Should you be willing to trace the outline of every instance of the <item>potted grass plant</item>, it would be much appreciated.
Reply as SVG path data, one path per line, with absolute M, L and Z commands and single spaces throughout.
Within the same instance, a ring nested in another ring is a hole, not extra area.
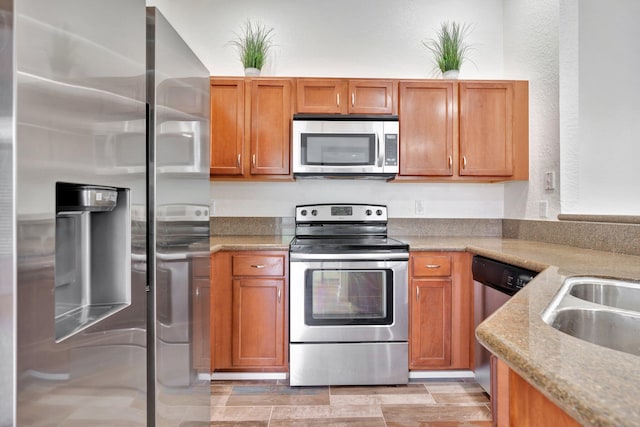
M 260 23 L 255 23 L 248 19 L 244 25 L 240 34 L 236 34 L 236 38 L 230 42 L 237 48 L 240 59 L 245 69 L 245 75 L 259 75 L 272 45 L 273 28 L 268 28 L 264 25 Z
M 436 66 L 442 73 L 444 79 L 455 79 L 458 77 L 460 68 L 466 57 L 471 46 L 464 41 L 471 27 L 467 24 L 462 24 L 455 22 L 443 22 L 435 38 L 422 42 L 425 47 L 433 53 Z

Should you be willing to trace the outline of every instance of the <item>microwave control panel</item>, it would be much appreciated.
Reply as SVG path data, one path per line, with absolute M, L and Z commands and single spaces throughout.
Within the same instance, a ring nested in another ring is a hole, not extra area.
M 398 134 L 384 134 L 385 140 L 385 166 L 398 166 Z

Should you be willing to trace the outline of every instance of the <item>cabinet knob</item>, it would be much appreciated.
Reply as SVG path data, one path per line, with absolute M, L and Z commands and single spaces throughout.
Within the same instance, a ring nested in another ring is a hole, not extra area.
M 336 101 L 338 108 L 340 105 L 340 94 L 338 93 L 336 93 Z
M 463 156 L 463 169 L 466 169 L 467 163 L 467 161 L 466 156 Z
M 352 106 L 355 106 L 355 93 L 353 93 L 352 92 L 351 99 Z
M 452 157 L 453 156 L 448 156 L 448 168 L 451 169 L 452 167 L 453 162 Z
M 237 159 L 237 166 L 240 167 L 241 161 L 241 154 L 238 154 Z
M 265 265 L 255 264 L 257 265 L 251 265 L 252 268 L 261 269 L 265 267 Z
M 256 154 L 253 154 L 252 157 L 252 164 L 255 168 L 256 164 Z
M 418 286 L 416 289 L 416 301 L 419 301 L 420 288 Z
M 436 269 L 441 267 L 440 265 L 434 264 L 426 264 L 425 267 L 431 269 Z
M 277 298 L 279 304 L 281 301 L 281 292 L 280 288 L 278 288 L 277 293 Z

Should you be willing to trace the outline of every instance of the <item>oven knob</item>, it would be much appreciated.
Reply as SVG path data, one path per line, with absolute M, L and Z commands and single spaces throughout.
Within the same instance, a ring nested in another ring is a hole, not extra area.
M 318 212 L 316 209 L 313 209 L 311 212 L 311 213 L 313 216 L 317 216 Z
M 383 215 L 381 214 L 383 213 L 381 209 L 377 209 L 379 210 L 376 210 L 376 214 L 379 216 Z
M 372 210 L 368 209 L 367 209 L 365 213 L 366 213 L 367 217 L 368 216 L 372 215 Z
M 301 216 L 306 216 L 307 214 L 307 210 L 304 209 L 300 211 Z

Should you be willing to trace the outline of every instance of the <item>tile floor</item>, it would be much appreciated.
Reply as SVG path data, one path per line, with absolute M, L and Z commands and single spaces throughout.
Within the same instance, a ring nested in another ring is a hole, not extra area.
M 357 427 L 491 427 L 490 403 L 486 395 L 474 380 L 412 380 L 407 386 L 386 386 L 364 387 L 360 386 L 302 387 L 289 387 L 286 381 L 213 381 L 211 387 L 212 395 L 211 426 L 262 427 L 312 427 L 316 426 Z

